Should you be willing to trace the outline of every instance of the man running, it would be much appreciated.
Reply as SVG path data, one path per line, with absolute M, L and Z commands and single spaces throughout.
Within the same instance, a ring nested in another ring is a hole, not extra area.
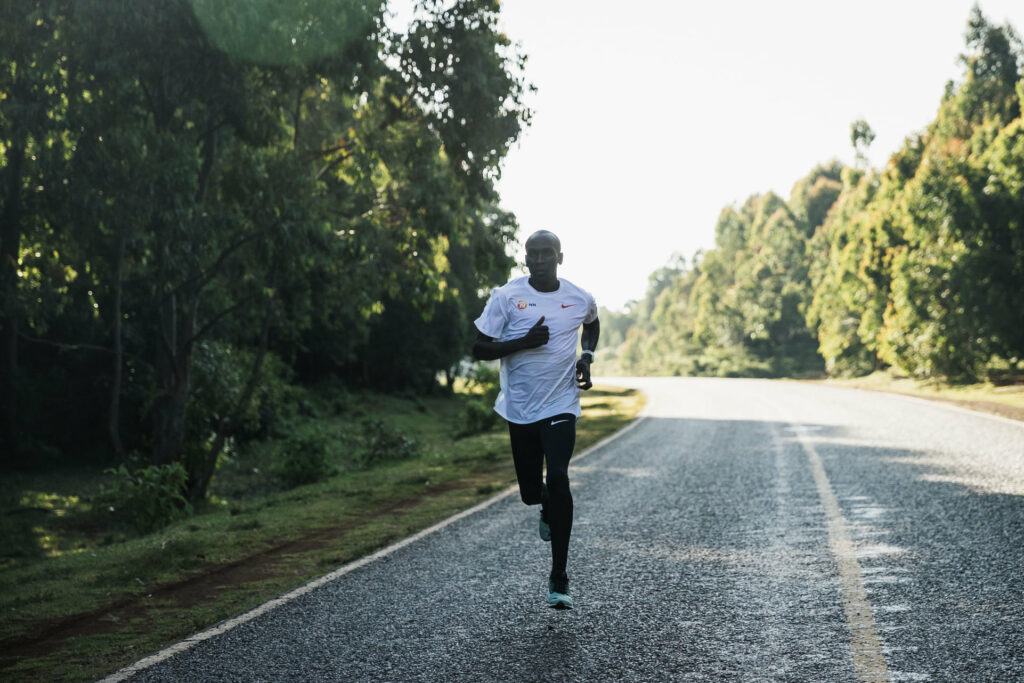
M 537 231 L 526 240 L 526 265 L 531 275 L 514 279 L 493 291 L 480 317 L 474 321 L 478 332 L 472 355 L 479 360 L 500 359 L 500 392 L 493 409 L 508 421 L 512 452 L 520 492 L 524 504 L 541 506 L 539 528 L 541 538 L 552 543 L 552 565 L 548 586 L 548 605 L 567 610 L 574 605 L 569 593 L 566 565 L 573 517 L 573 505 L 567 470 L 574 446 L 576 419 L 581 415 L 579 391 L 591 388 L 590 371 L 600 331 L 596 302 L 590 294 L 568 281 L 557 277 L 557 267 L 563 260 L 559 239 L 551 231 Z M 582 324 L 582 358 L 576 359 L 577 332 Z M 543 482 L 542 469 L 546 458 L 547 482 Z

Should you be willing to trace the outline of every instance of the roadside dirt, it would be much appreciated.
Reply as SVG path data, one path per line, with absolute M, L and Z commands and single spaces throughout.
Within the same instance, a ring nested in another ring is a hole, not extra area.
M 231 563 L 209 568 L 199 574 L 173 583 L 155 586 L 139 595 L 121 598 L 98 610 L 69 616 L 58 620 L 42 621 L 27 635 L 0 641 L 0 673 L 20 662 L 58 653 L 77 637 L 115 632 L 130 624 L 135 628 L 150 621 L 155 612 L 186 612 L 194 607 L 215 602 L 226 585 L 236 588 L 280 578 L 295 577 L 295 564 L 301 564 L 301 556 L 331 546 L 337 546 L 346 533 L 360 526 L 358 520 L 346 524 L 318 529 L 298 539 L 285 542 Z M 452 482 L 432 487 L 421 496 L 395 501 L 372 512 L 368 517 L 393 515 L 399 518 L 422 503 L 452 491 L 477 488 L 477 481 Z M 508 468 L 497 467 L 492 470 L 480 471 L 476 475 L 498 475 Z
M 978 401 L 962 401 L 942 399 L 945 402 L 976 411 L 989 413 L 1003 417 L 1020 421 L 1024 421 L 1024 408 L 997 403 Z
M 944 403 L 979 412 L 987 413 L 1014 420 L 1024 421 L 1024 408 L 988 401 L 973 401 L 942 398 L 933 396 L 893 390 L 869 389 L 875 391 L 880 391 L 919 398 L 926 400 Z

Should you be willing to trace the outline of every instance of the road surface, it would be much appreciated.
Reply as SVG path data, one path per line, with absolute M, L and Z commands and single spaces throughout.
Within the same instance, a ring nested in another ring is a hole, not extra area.
M 1024 424 L 905 397 L 791 382 L 667 378 L 614 381 L 643 388 L 651 399 L 645 420 L 569 469 L 577 512 L 568 566 L 577 609 L 557 612 L 544 604 L 550 548 L 536 536 L 536 512 L 511 495 L 281 605 L 124 676 L 137 681 L 407 681 L 561 680 L 1024 681 Z

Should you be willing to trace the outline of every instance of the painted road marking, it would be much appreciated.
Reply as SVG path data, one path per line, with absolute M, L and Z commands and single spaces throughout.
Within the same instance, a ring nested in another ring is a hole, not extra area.
M 862 571 L 840 509 L 821 459 L 814 446 L 807 438 L 806 429 L 790 422 L 799 442 L 807 456 L 822 505 L 825 511 L 830 547 L 838 567 L 840 592 L 850 636 L 854 671 L 857 681 L 872 682 L 890 680 L 885 660 L 881 641 L 867 595 Z
M 371 563 L 492 505 L 518 491 L 518 485 L 512 485 L 507 489 L 475 505 L 413 535 L 341 567 L 322 577 L 313 580 L 296 589 L 251 610 L 189 637 L 154 654 L 144 658 L 102 679 L 99 683 L 117 683 L 187 650 L 200 643 L 231 630 L 304 595 L 361 567 Z M 640 415 L 625 427 L 589 447 L 572 459 L 573 463 L 597 451 L 634 429 L 646 419 L 648 412 L 646 405 Z

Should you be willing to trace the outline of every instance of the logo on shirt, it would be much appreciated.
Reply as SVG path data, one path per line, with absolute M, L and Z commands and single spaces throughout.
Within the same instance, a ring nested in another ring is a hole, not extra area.
M 561 308 L 564 309 L 575 306 L 575 304 L 565 305 L 567 304 L 561 304 Z
M 523 310 L 528 307 L 535 307 L 537 303 L 529 302 L 521 299 L 516 303 L 518 310 Z

